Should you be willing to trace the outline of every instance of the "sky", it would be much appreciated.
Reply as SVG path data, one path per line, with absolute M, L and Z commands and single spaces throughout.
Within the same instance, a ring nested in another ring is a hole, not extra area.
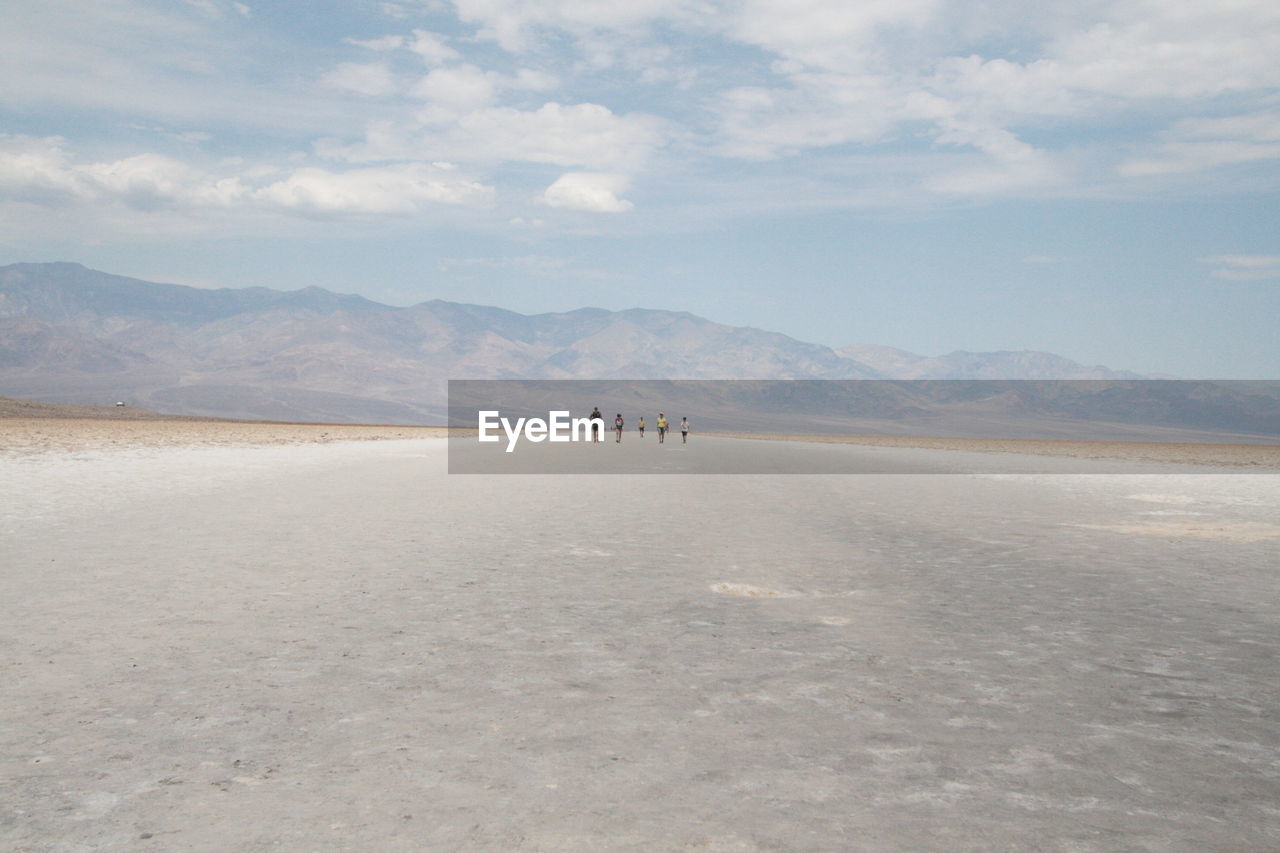
M 874 342 L 932 355 L 958 350 L 1048 350 L 1091 364 L 1195 378 L 1280 378 L 1280 5 L 1271 0 L 977 0 L 440 0 L 268 2 L 209 0 L 4 0 L 0 33 L 0 263 L 70 260 L 120 275 L 206 287 L 323 287 L 401 306 L 439 297 L 533 313 L 588 307 L 677 309 L 833 346 Z

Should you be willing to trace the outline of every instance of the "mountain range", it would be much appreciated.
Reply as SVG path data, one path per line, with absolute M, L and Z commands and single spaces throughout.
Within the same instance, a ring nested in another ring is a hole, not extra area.
M 19 263 L 0 268 L 0 394 L 67 403 L 125 402 L 180 414 L 283 420 L 403 423 L 442 422 L 447 379 L 1134 379 L 1139 374 L 1080 364 L 1054 354 L 1029 351 L 949 354 L 930 358 L 887 346 L 853 345 L 836 349 L 753 328 L 727 326 L 689 313 L 641 309 L 614 311 L 591 308 L 527 316 L 499 308 L 434 300 L 400 308 L 315 287 L 289 292 L 267 288 L 207 289 L 142 281 L 64 263 Z

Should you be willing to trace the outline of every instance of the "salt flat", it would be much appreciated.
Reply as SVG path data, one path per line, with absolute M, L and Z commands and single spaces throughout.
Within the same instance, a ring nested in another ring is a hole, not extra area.
M 128 447 L 13 455 L 0 460 L 0 665 L 0 847 L 16 850 L 852 850 L 1257 851 L 1280 848 L 1279 475 L 1210 473 L 1074 474 L 1053 474 L 798 476 L 449 476 L 441 439 L 242 447 Z M 867 448 L 896 470 L 937 471 L 936 450 Z M 750 441 L 786 464 L 849 448 Z M 740 453 L 729 439 L 678 449 L 695 471 L 714 453 Z
M 472 432 L 458 431 L 449 434 L 449 472 L 468 474 L 869 474 L 1001 474 L 1280 473 L 1280 446 L 1219 445 L 971 439 L 900 439 L 858 436 L 786 436 L 774 440 L 757 436 L 694 436 L 686 446 L 677 433 L 660 446 L 655 438 L 628 434 L 620 444 L 610 435 L 598 443 L 503 441 L 481 444 Z

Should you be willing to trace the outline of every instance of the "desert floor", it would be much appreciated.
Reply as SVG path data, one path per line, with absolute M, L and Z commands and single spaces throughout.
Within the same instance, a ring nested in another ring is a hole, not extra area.
M 22 417 L 0 417 L 0 457 L 50 452 L 73 452 L 78 453 L 126 449 L 146 451 L 163 448 L 215 446 L 232 447 L 329 443 L 340 441 L 370 441 L 444 437 L 448 429 L 437 427 L 372 426 L 337 424 L 295 424 L 187 419 L 183 420 Z
M 69 436 L 20 444 L 0 435 L 0 848 L 18 851 L 494 850 L 1257 851 L 1280 849 L 1280 475 L 1156 465 L 1143 474 L 448 476 L 446 440 L 409 438 L 367 442 L 280 426 L 271 440 Z M 849 461 L 858 447 L 704 438 L 671 460 L 755 452 Z M 868 459 L 931 471 L 944 449 L 867 447 Z
M 979 453 L 1028 455 L 1098 461 L 1119 461 L 1139 463 L 1215 465 L 1280 471 L 1280 445 L 1165 442 L 1135 442 L 968 438 L 942 438 L 875 436 L 807 435 L 724 433 L 725 437 L 772 441 L 845 444 L 870 447 L 913 448 Z

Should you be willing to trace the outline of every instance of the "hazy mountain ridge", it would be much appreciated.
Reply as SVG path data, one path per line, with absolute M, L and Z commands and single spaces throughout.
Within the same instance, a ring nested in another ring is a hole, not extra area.
M 122 347 L 113 345 L 75 331 L 39 320 L 25 317 L 0 317 L 0 371 L 15 370 L 39 370 L 52 363 L 63 365 L 67 369 L 85 373 L 100 373 L 126 370 L 149 365 L 151 360 L 144 354 Z
M 122 399 L 185 414 L 296 419 L 419 421 L 440 416 L 447 378 L 692 378 L 794 378 L 817 379 L 916 378 L 1130 378 L 1133 374 L 1088 367 L 1048 353 L 955 353 L 933 359 L 885 347 L 850 346 L 839 351 L 763 330 L 723 325 L 688 313 L 645 309 L 611 311 L 595 308 L 527 316 L 500 308 L 432 300 L 402 309 L 314 287 L 289 292 L 260 287 L 211 290 L 150 282 L 99 272 L 70 262 L 0 266 L 0 392 L 61 402 L 88 403 Z
M 1128 371 L 1115 370 L 1102 366 L 1088 366 L 1051 353 L 1025 350 L 1021 351 L 976 352 L 958 351 L 935 357 L 924 356 L 888 346 L 855 344 L 837 349 L 837 353 L 872 367 L 888 378 L 905 379 L 1127 379 L 1155 378 Z

